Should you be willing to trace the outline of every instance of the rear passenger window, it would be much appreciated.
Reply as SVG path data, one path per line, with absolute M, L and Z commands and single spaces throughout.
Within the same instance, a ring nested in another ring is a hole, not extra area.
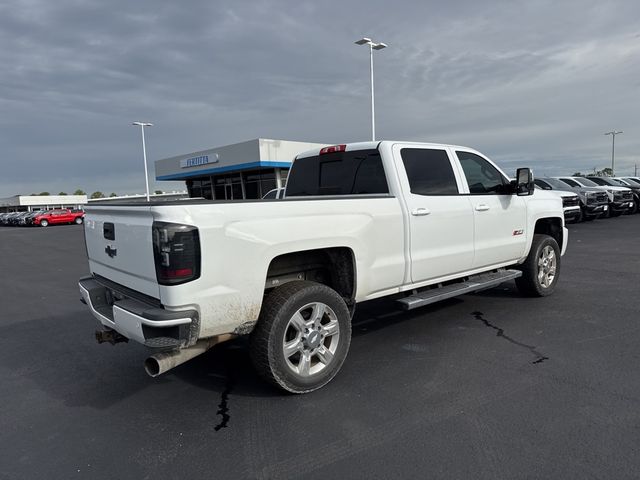
M 286 193 L 287 197 L 300 196 L 350 195 L 361 194 L 388 194 L 388 186 L 379 150 L 355 150 L 357 151 L 334 152 L 316 156 L 297 159 L 294 164 L 289 174 Z
M 509 193 L 508 182 L 500 172 L 493 165 L 483 158 L 471 152 L 455 151 L 463 169 L 469 188 L 471 194 L 505 194 Z
M 403 148 L 400 153 L 408 179 L 411 193 L 418 195 L 455 195 L 459 193 L 458 187 L 452 167 L 448 156 L 445 150 L 413 148 Z

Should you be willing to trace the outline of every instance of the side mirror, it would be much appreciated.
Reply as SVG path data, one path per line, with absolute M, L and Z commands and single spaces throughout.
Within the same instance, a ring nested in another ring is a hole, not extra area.
M 534 187 L 533 174 L 531 168 L 518 168 L 516 174 L 516 184 L 515 193 L 519 196 L 525 196 L 532 195 L 534 191 Z

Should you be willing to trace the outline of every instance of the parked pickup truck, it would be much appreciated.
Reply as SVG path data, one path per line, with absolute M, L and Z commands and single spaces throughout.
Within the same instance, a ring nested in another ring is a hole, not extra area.
M 245 201 L 193 201 L 87 206 L 84 229 L 91 276 L 79 281 L 82 300 L 105 328 L 95 333 L 98 341 L 115 343 L 132 339 L 156 350 L 145 362 L 147 372 L 154 377 L 236 335 L 250 335 L 250 354 L 260 375 L 288 392 L 303 393 L 322 387 L 336 375 L 347 355 L 351 338 L 351 319 L 357 303 L 388 296 L 407 310 L 514 279 L 522 294 L 533 296 L 551 295 L 559 279 L 561 258 L 568 244 L 561 199 L 543 190 L 535 191 L 531 169 L 519 169 L 513 182 L 487 158 L 475 150 L 457 146 L 386 141 L 331 146 L 297 155 L 290 171 L 284 199 Z
M 79 225 L 83 223 L 84 215 L 83 211 L 74 211 L 67 209 L 61 209 L 57 210 L 52 210 L 40 212 L 32 218 L 32 224 L 41 226 L 42 227 L 46 227 L 50 225 L 61 224 L 67 224 L 74 223 Z

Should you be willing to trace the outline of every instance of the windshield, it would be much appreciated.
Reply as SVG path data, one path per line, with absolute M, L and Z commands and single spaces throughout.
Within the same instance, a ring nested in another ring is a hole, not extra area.
M 640 182 L 631 178 L 625 178 L 625 181 L 630 185 L 636 187 L 640 187 Z
M 582 186 L 573 180 L 565 178 L 561 178 L 560 181 L 571 187 L 576 188 L 578 188 Z
M 543 178 L 542 180 L 548 184 L 554 189 L 562 190 L 566 190 L 567 186 L 567 184 L 560 180 L 552 178 Z
M 609 179 L 614 185 L 625 186 L 629 186 L 629 183 L 623 180 L 615 179 L 611 178 L 613 179 Z
M 588 179 L 581 177 L 578 178 L 574 177 L 573 180 L 580 184 L 580 185 L 590 187 L 597 187 L 600 186 L 596 183 Z

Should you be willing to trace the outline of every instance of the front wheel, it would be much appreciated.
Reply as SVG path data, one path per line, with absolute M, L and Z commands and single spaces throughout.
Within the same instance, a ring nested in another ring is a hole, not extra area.
M 41 220 L 40 222 L 40 226 L 43 227 L 47 227 L 49 224 L 50 223 L 46 220 Z
M 573 219 L 571 223 L 580 223 L 584 221 L 584 216 L 581 208 L 578 212 L 578 215 Z
M 275 289 L 265 298 L 257 325 L 251 335 L 250 344 L 251 356 L 256 369 L 261 376 L 274 385 L 292 393 L 307 393 L 324 386 L 338 373 L 346 357 L 349 348 L 351 336 L 351 324 L 350 313 L 344 300 L 337 292 L 325 285 L 307 281 L 293 281 Z
M 560 251 L 558 244 L 554 238 L 550 236 L 542 234 L 535 234 L 530 251 L 524 263 L 519 267 L 524 275 L 516 279 L 516 284 L 520 292 L 527 296 L 547 296 L 553 293 L 559 277 L 561 264 Z
M 79 225 L 83 223 L 83 221 L 82 217 L 77 217 L 74 221 L 75 224 Z

